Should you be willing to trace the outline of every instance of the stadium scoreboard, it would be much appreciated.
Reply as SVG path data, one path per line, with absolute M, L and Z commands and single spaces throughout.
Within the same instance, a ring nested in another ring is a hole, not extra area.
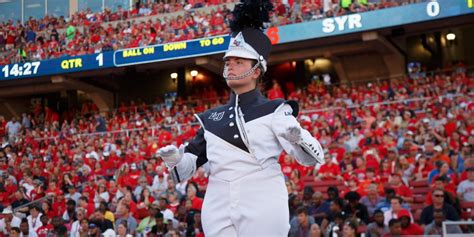
M 216 37 L 208 38 L 177 42 L 173 42 L 159 45 L 128 49 L 123 49 L 115 51 L 113 55 L 113 62 L 114 66 L 118 67 L 138 64 L 149 63 L 182 58 L 193 57 L 224 52 L 227 48 L 230 39 L 229 36 L 218 36 Z
M 229 35 L 224 35 L 199 39 L 133 48 L 98 53 L 78 56 L 70 56 L 53 59 L 31 62 L 11 64 L 0 66 L 0 80 L 18 79 L 93 70 L 99 70 L 107 68 L 115 68 L 133 65 L 180 59 L 222 53 L 227 49 L 230 39 Z M 334 17 L 270 28 L 266 32 L 273 44 L 279 44 L 326 37 L 391 27 L 470 14 L 474 14 L 474 0 L 433 0 L 431 1 L 379 10 Z

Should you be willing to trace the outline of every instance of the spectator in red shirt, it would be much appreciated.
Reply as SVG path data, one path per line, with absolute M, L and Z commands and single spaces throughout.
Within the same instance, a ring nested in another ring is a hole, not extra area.
M 197 189 L 195 184 L 191 183 L 190 183 L 187 188 L 187 200 L 190 200 L 192 203 L 192 207 L 190 208 L 197 210 L 201 210 L 202 208 L 203 203 L 203 199 L 199 197 L 195 196 L 197 195 Z
M 423 228 L 417 224 L 412 222 L 410 214 L 408 210 L 404 209 L 403 209 L 398 212 L 398 218 L 401 222 L 402 230 L 402 235 L 409 235 L 414 236 L 418 235 L 420 236 L 424 234 Z
M 413 195 L 410 189 L 402 182 L 401 175 L 397 173 L 393 173 L 391 177 L 391 183 L 390 181 L 391 186 L 395 191 L 397 195 L 398 196 L 402 197 L 405 202 L 412 202 L 413 200 Z
M 320 168 L 316 177 L 317 180 L 342 180 L 343 178 L 341 175 L 341 173 L 339 165 L 338 165 L 332 161 L 331 157 L 325 152 L 325 162 Z
M 284 99 L 284 95 L 282 91 L 280 86 L 277 81 L 273 80 L 273 84 L 271 89 L 268 92 L 268 99 L 271 100 L 277 99 L 279 98 Z

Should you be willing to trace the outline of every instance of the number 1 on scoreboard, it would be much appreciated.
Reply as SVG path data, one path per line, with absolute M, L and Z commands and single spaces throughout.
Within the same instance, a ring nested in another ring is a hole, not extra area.
M 103 66 L 103 53 L 102 53 L 98 54 L 98 56 L 96 57 L 96 61 L 98 61 L 98 66 L 100 66 L 98 67 Z

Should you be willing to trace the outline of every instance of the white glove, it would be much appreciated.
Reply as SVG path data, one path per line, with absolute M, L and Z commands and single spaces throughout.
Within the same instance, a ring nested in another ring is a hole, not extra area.
M 184 154 L 184 147 L 182 144 L 179 149 L 175 146 L 173 145 L 169 145 L 159 149 L 157 152 L 158 154 L 162 159 L 170 170 L 174 168 L 181 160 Z
M 283 133 L 279 135 L 282 137 L 289 142 L 293 144 L 299 144 L 301 140 L 301 128 L 299 127 L 293 126 L 295 127 L 289 127 L 286 131 L 286 133 Z
M 323 164 L 324 162 L 324 154 L 321 146 L 308 132 L 304 138 L 300 127 L 295 126 L 293 127 L 289 127 L 286 131 L 286 133 L 283 133 L 279 135 L 289 142 L 293 144 L 298 145 L 309 155 L 315 159 L 318 163 Z

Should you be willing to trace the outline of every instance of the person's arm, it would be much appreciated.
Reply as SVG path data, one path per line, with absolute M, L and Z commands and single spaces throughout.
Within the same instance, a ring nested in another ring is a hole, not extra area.
M 293 108 L 288 103 L 284 103 L 279 107 L 277 108 L 272 120 L 272 129 L 282 147 L 286 152 L 294 157 L 297 161 L 299 163 L 306 166 L 312 166 L 324 162 L 324 152 L 319 142 L 306 130 L 301 127 L 295 116 L 297 115 L 297 105 L 293 104 Z
M 165 163 L 168 168 L 173 179 L 177 184 L 188 179 L 192 177 L 197 169 L 208 161 L 206 155 L 206 141 L 204 137 L 204 130 L 202 127 L 197 133 L 195 137 L 191 140 L 187 146 L 181 145 L 179 149 L 175 145 L 170 145 L 159 149 L 158 153 Z
M 461 182 L 458 187 L 456 193 L 457 191 L 457 196 L 459 199 L 459 201 L 463 201 L 464 200 L 463 193 L 464 195 L 463 186 L 463 182 Z

